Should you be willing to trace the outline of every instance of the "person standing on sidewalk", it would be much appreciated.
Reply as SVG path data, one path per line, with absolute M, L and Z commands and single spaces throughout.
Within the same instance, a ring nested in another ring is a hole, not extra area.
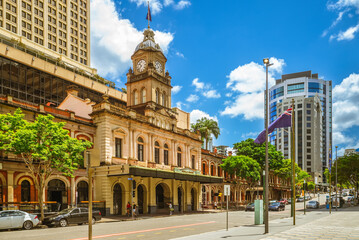
M 131 215 L 131 205 L 129 201 L 126 206 L 127 210 L 127 217 L 130 217 Z

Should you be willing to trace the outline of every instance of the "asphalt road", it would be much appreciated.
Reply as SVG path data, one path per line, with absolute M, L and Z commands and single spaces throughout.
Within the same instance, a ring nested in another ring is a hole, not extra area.
M 177 215 L 165 217 L 155 217 L 146 219 L 131 221 L 100 223 L 96 223 L 93 227 L 93 239 L 117 240 L 124 239 L 152 239 L 156 240 L 176 238 L 181 237 L 224 229 L 226 225 L 226 212 L 219 212 L 217 213 L 210 213 L 183 215 Z M 28 231 L 22 230 L 0 231 L 0 239 L 25 240 L 78 240 L 87 239 L 88 225 L 73 225 L 68 227 L 62 228 L 58 227 L 54 228 L 33 229 Z M 241 226 L 249 226 L 254 224 L 254 212 L 234 211 L 229 213 L 229 228 Z M 285 211 L 277 212 L 270 212 L 270 220 L 285 218 L 290 216 L 290 207 L 288 204 Z M 299 214 L 304 214 L 300 210 L 303 206 L 303 202 L 296 205 Z M 325 211 L 323 209 L 318 211 Z

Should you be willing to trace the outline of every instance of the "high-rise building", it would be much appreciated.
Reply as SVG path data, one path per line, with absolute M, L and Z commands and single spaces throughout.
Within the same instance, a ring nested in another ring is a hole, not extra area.
M 311 173 L 320 182 L 321 180 L 326 181 L 323 172 L 327 167 L 332 141 L 332 82 L 317 78 L 319 74 L 314 74 L 310 71 L 296 73 L 283 75 L 281 79 L 276 80 L 276 84 L 270 88 L 270 100 L 269 104 L 270 118 L 270 124 L 286 110 L 291 107 L 291 100 L 294 99 L 295 103 L 295 127 L 296 137 L 295 141 L 296 149 L 296 163 L 303 169 Z M 285 158 L 291 158 L 291 147 L 290 134 L 288 134 L 288 129 L 281 129 L 273 132 L 270 136 L 270 140 L 272 144 L 276 145 L 277 149 L 282 151 Z
M 90 9 L 90 2 L 86 0 L 3 0 L 0 3 L 0 38 L 3 40 L 9 40 L 22 47 L 48 55 L 77 67 L 86 71 L 93 72 L 90 68 L 90 23 L 89 19 Z

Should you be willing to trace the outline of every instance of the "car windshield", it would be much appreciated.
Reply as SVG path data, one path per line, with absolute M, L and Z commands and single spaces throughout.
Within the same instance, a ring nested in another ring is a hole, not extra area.
M 281 204 L 277 202 L 276 202 L 270 204 L 273 206 L 277 206 Z
M 317 202 L 315 201 L 309 201 L 309 203 L 315 204 Z
M 254 203 L 250 203 L 250 204 L 247 205 L 249 206 L 254 206 Z
M 58 213 L 62 214 L 70 213 L 70 212 L 74 209 L 64 209 Z

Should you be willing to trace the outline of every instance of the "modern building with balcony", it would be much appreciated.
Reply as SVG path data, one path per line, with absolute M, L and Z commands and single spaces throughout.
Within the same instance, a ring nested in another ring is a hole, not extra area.
M 309 71 L 282 75 L 281 79 L 276 80 L 276 84 L 270 88 L 270 100 L 269 104 L 270 122 L 271 123 L 290 107 L 292 99 L 294 99 L 295 105 L 295 129 L 296 163 L 303 169 L 311 173 L 318 183 L 322 182 L 326 182 L 323 172 L 327 168 L 332 141 L 332 82 L 319 78 L 317 74 L 313 74 Z M 277 149 L 283 152 L 285 158 L 291 158 L 291 139 L 289 134 L 290 128 L 285 129 L 279 129 L 273 132 L 270 136 L 271 143 L 275 145 Z

